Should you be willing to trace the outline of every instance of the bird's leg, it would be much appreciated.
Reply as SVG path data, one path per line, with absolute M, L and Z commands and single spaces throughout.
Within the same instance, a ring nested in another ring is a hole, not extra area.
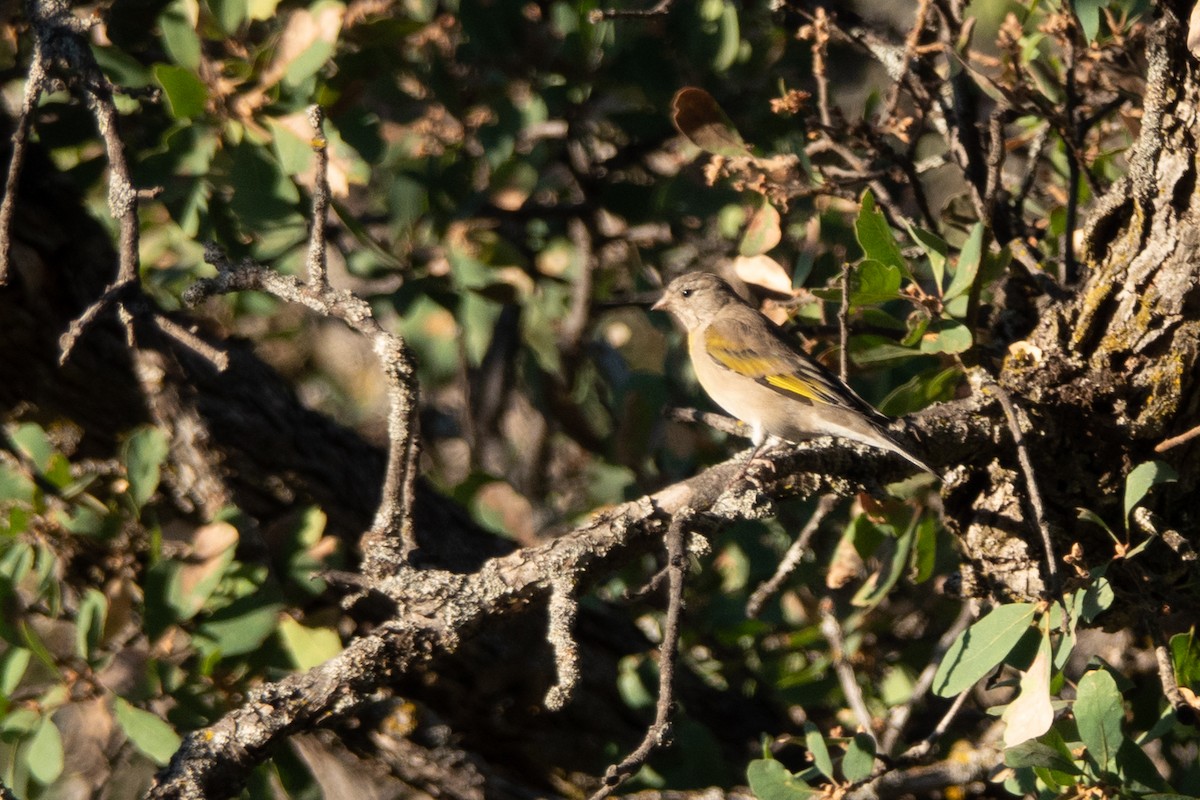
M 775 437 L 767 435 L 763 432 L 756 430 L 752 440 L 755 446 L 749 453 L 743 466 L 733 481 L 745 479 L 758 491 L 762 491 L 765 487 L 755 474 L 753 469 L 757 463 L 765 470 L 774 471 L 774 464 L 770 459 L 763 457 L 764 450 L 768 450 L 768 442 L 773 447 L 778 441 Z

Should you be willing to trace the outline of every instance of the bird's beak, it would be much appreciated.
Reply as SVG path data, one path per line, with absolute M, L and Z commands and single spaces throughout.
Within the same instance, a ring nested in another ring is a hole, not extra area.
M 662 311 L 666 309 L 668 303 L 668 299 L 666 293 L 651 306 L 651 310 L 656 311 Z

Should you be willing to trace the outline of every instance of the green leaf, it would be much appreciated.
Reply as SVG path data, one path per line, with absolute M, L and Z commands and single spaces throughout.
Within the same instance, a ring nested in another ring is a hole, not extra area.
M 1163 483 L 1177 481 L 1178 477 L 1174 469 L 1167 463 L 1160 461 L 1151 461 L 1140 464 L 1131 471 L 1126 478 L 1124 501 L 1124 513 L 1127 527 L 1130 513 L 1142 500 L 1153 486 Z
M 947 652 L 935 675 L 932 690 L 941 697 L 951 697 L 970 687 L 1004 660 L 1028 629 L 1036 612 L 1036 605 L 1031 603 L 1016 603 L 997 607 L 973 624 L 958 637 Z
M 237 33 L 245 21 L 249 12 L 247 0 L 207 0 L 208 6 L 212 11 L 214 17 L 225 34 L 230 35 Z
M 1088 509 L 1082 508 L 1077 508 L 1077 519 L 1086 521 L 1096 525 L 1108 533 L 1111 538 L 1116 538 L 1108 524 L 1096 513 Z
M 718 45 L 713 55 L 712 66 L 714 71 L 720 73 L 729 69 L 735 62 L 741 47 L 740 29 L 736 3 L 725 1 L 723 5 L 722 13 L 718 25 Z
M 1092 759 L 1100 770 L 1111 773 L 1116 771 L 1117 764 L 1117 753 L 1123 740 L 1121 726 L 1124 716 L 1122 699 L 1112 675 L 1106 669 L 1096 669 L 1089 672 L 1080 679 L 1073 709 L 1080 737 Z
M 135 431 L 126 441 L 123 450 L 122 457 L 129 485 L 129 495 L 138 509 L 142 508 L 154 494 L 160 481 L 160 468 L 168 453 L 168 445 L 165 435 L 159 429 L 149 426 L 143 426 Z
M 908 359 L 921 354 L 915 349 L 902 346 L 891 339 L 877 334 L 861 334 L 850 337 L 850 346 L 852 358 L 855 363 L 864 366 Z
M 878 405 L 880 411 L 891 416 L 903 416 L 920 410 L 936 402 L 947 400 L 953 397 L 954 391 L 963 378 L 963 372 L 958 366 L 946 367 L 937 366 L 933 369 L 923 371 L 899 386 L 887 395 Z
M 851 600 L 852 605 L 862 608 L 873 608 L 884 600 L 906 569 L 914 540 L 919 517 L 914 517 L 911 523 L 901 535 L 886 542 L 891 547 L 891 557 L 887 558 L 885 554 L 877 554 L 880 565 L 863 584 Z
M 295 207 L 301 196 L 292 180 L 285 175 L 274 155 L 266 146 L 252 141 L 247 136 L 232 149 L 229 170 L 234 192 L 229 206 L 244 230 L 262 240 L 268 234 L 279 233 L 281 229 L 286 229 L 292 220 L 302 220 Z
M 965 324 L 956 320 L 941 319 L 933 321 L 921 338 L 919 346 L 920 352 L 928 354 L 943 353 L 952 354 L 964 352 L 970 348 L 973 342 L 973 338 L 970 330 Z
M 1036 739 L 1033 739 L 1006 749 L 1004 753 L 1004 764 L 1012 768 L 1032 767 L 1040 767 L 1074 775 L 1081 775 L 1082 771 L 1073 761 L 1068 750 L 1064 751 Z
M 64 765 L 64 753 L 60 732 L 49 715 L 44 715 L 38 724 L 24 752 L 24 756 L 30 775 L 35 781 L 44 786 L 53 782 L 61 775 Z
M 159 64 L 152 67 L 155 80 L 162 89 L 167 100 L 170 115 L 177 120 L 185 120 L 199 117 L 204 114 L 208 97 L 207 86 L 189 70 L 182 67 L 165 64 Z
M 334 52 L 340 34 L 346 6 L 336 0 L 319 0 L 306 9 L 302 8 L 291 12 L 299 17 L 308 16 L 304 22 L 288 26 L 290 31 L 299 31 L 298 39 L 307 46 L 295 46 L 282 81 L 290 87 L 298 87 L 324 67 Z
M 925 516 L 918 525 L 914 559 L 915 574 L 912 579 L 915 584 L 923 583 L 933 577 L 936 569 L 939 539 L 939 525 L 937 519 L 932 516 Z
M 43 717 L 32 708 L 24 707 L 19 707 L 0 718 L 0 733 L 21 735 L 30 733 L 37 727 Z
M 175 65 L 193 71 L 198 71 L 201 65 L 201 43 L 196 30 L 195 16 L 198 12 L 195 1 L 175 0 L 161 14 L 158 20 L 164 46 Z
M 91 658 L 102 638 L 108 606 L 108 601 L 104 594 L 93 587 L 89 587 L 80 602 L 75 621 L 76 635 L 76 653 L 86 660 Z
M 1110 607 L 1115 599 L 1115 594 L 1110 583 L 1106 577 L 1100 576 L 1087 586 L 1082 598 L 1080 614 L 1085 623 L 1090 623 L 1098 616 Z
M 284 616 L 279 623 L 278 632 L 281 641 L 293 663 L 299 670 L 308 670 L 338 655 L 342 650 L 342 643 L 337 631 L 331 628 L 316 628 L 303 625 L 289 616 Z
M 32 651 L 22 647 L 11 647 L 0 659 L 0 697 L 8 699 L 20 684 L 32 657 Z
M 1079 20 L 1081 28 L 1085 38 L 1089 43 L 1095 41 L 1099 32 L 1101 12 L 1110 4 L 1110 0 L 1072 0 L 1071 4 Z
M 805 800 L 819 793 L 803 781 L 790 773 L 779 761 L 772 759 L 758 759 L 750 762 L 747 768 L 747 779 L 750 789 L 759 800 Z
M 0 504 L 6 504 L 12 500 L 27 506 L 33 503 L 36 485 L 31 477 L 23 472 L 17 464 L 0 463 Z
M 1200 682 L 1200 641 L 1196 637 L 1194 628 L 1188 632 L 1177 634 L 1171 637 L 1169 644 L 1173 665 L 1178 681 L 1182 685 L 1189 685 Z
M 779 212 L 767 198 L 763 197 L 760 205 L 751 218 L 747 226 L 739 247 L 739 254 L 745 256 L 761 255 L 778 245 L 782 237 Z
M 834 780 L 834 767 L 825 741 L 819 729 L 811 722 L 805 722 L 804 727 L 806 745 L 814 765 L 827 779 Z
M 33 464 L 39 471 L 44 472 L 49 469 L 51 460 L 56 452 L 46 432 L 38 425 L 34 423 L 23 423 L 10 432 L 10 436 L 13 442 L 17 447 Z
M 929 260 L 936 287 L 940 291 L 944 284 L 944 279 L 948 250 L 948 245 L 945 241 L 935 234 L 918 227 L 909 225 L 908 229 L 910 234 Z
M 868 259 L 863 261 L 853 269 L 851 277 L 851 303 L 856 306 L 874 305 L 896 299 L 899 295 L 902 276 L 899 268 L 873 259 Z
M 895 268 L 899 272 L 908 273 L 908 265 L 882 212 L 877 208 L 875 200 L 870 190 L 865 190 L 862 196 L 860 212 L 855 222 L 856 237 L 867 259 L 876 261 L 884 265 Z
M 275 630 L 279 621 L 279 614 L 283 607 L 282 603 L 267 601 L 272 593 L 264 593 L 242 597 L 214 613 L 198 627 L 197 634 L 206 638 L 225 656 L 242 655 L 256 650 Z
M 119 696 L 114 698 L 114 709 L 117 722 L 133 745 L 157 764 L 161 766 L 166 765 L 182 743 L 182 739 L 167 722 L 149 712 L 134 706 Z
M 943 301 L 947 302 L 960 295 L 967 293 L 970 289 L 978 272 L 982 261 L 984 230 L 982 223 L 976 223 L 963 246 L 958 258 L 953 277 L 943 296 Z
M 875 739 L 865 733 L 857 733 L 850 742 L 842 761 L 842 772 L 845 780 L 855 783 L 867 780 L 872 774 L 876 749 Z

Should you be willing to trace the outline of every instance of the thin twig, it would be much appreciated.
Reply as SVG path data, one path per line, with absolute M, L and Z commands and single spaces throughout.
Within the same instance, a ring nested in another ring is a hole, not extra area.
M 32 123 L 33 114 L 47 81 L 45 66 L 45 46 L 43 38 L 39 33 L 35 38 L 21 109 L 12 137 L 12 151 L 5 183 L 4 197 L 0 207 L 0 286 L 7 282 L 10 267 L 11 243 L 11 226 L 17 200 L 19 180 Z
M 124 289 L 137 285 L 139 269 L 139 224 L 137 210 L 139 193 L 133 185 L 123 142 L 118 132 L 118 114 L 113 100 L 114 88 L 100 69 L 85 38 L 89 25 L 73 14 L 70 5 L 60 0 L 31 0 L 27 7 L 36 42 L 34 60 L 40 67 L 41 76 L 32 76 L 23 101 L 22 118 L 17 126 L 20 139 L 14 138 L 14 155 L 6 181 L 5 204 L 15 203 L 17 178 L 31 119 L 32 108 L 25 114 L 27 104 L 35 103 L 46 82 L 45 68 L 51 63 L 62 63 L 67 85 L 81 92 L 95 122 L 109 162 L 108 203 L 110 215 L 118 222 L 118 274 L 98 299 L 75 320 L 63 338 L 60 361 L 65 361 L 72 347 L 89 323 L 113 302 L 125 303 Z M 0 208 L 0 225 L 11 225 L 12 210 Z M 7 252 L 9 231 L 0 227 L 0 250 Z M 0 282 L 6 277 L 7 259 L 6 254 L 0 264 Z
M 1038 164 L 1050 139 L 1052 127 L 1048 122 L 1039 128 L 1030 144 L 1024 167 L 1025 175 L 1013 201 L 1014 214 L 1018 219 L 1024 216 L 1024 205 L 1034 186 L 1038 175 Z
M 1009 109 L 1007 102 L 1001 100 L 993 109 L 989 119 L 988 132 L 988 148 L 986 156 L 987 175 L 985 185 L 984 202 L 989 214 L 984 220 L 995 232 L 996 237 L 1002 241 L 1010 237 L 1011 232 L 1007 217 L 1002 220 L 997 218 L 999 192 L 1003 187 L 1003 168 L 1007 152 L 1004 125 Z
M 903 57 L 903 73 L 893 78 L 892 83 L 885 107 L 885 119 L 894 117 L 897 112 L 902 87 L 907 84 L 910 71 L 910 66 L 915 58 L 920 37 L 926 26 L 931 0 L 920 0 L 914 16 L 914 21 L 906 38 Z
M 553 650 L 557 676 L 555 684 L 547 691 L 544 702 L 548 710 L 559 711 L 566 705 L 579 682 L 580 674 L 579 648 L 573 636 L 573 630 L 579 606 L 576 596 L 577 584 L 572 577 L 564 577 L 552 582 L 548 608 L 549 622 L 547 636 Z
M 1037 529 L 1041 536 L 1051 593 L 1056 593 L 1060 587 L 1060 580 L 1052 538 L 1036 476 L 1014 402 L 1008 392 L 997 383 L 991 382 L 990 386 L 995 393 L 1003 410 L 1017 450 L 1018 460 L 1025 480 L 1029 501 L 1033 511 Z
M 1182 709 L 1186 709 L 1185 713 L 1195 716 L 1195 712 L 1183 697 L 1176 678 L 1170 652 L 1165 642 L 1156 642 L 1154 650 L 1158 672 L 1165 696 L 1178 715 Z
M 928 754 L 939 739 L 944 735 L 964 704 L 971 690 L 967 689 L 959 693 L 949 708 L 929 735 L 911 747 L 900 756 L 900 760 L 907 761 L 920 761 Z
M 592 238 L 587 226 L 582 219 L 575 218 L 568 221 L 567 225 L 568 235 L 575 251 L 578 271 L 573 278 L 569 310 L 561 324 L 559 338 L 560 351 L 568 353 L 578 351 L 587 330 L 590 317 L 593 282 L 593 273 L 596 267 L 596 257 L 592 245 Z
M 621 18 L 646 18 L 660 16 L 665 16 L 675 0 L 660 0 L 654 6 L 648 9 L 621 9 L 609 8 L 593 10 L 589 15 L 589 20 L 594 24 L 603 20 Z
M 210 363 L 216 371 L 223 372 L 229 367 L 229 355 L 162 313 L 155 313 L 150 316 L 151 321 L 161 333 L 186 347 Z
M 721 432 L 749 439 L 753 435 L 749 427 L 739 420 L 725 415 L 712 412 L 706 412 L 691 408 L 669 407 L 663 413 L 668 420 L 687 423 L 700 423 Z
M 832 116 L 830 112 L 827 74 L 826 67 L 826 57 L 829 40 L 829 34 L 828 15 L 823 7 L 817 6 L 812 20 L 813 40 L 811 50 L 813 61 L 812 72 L 816 82 L 817 94 L 817 104 L 821 123 L 826 132 L 832 125 Z
M 311 105 L 308 111 L 308 118 L 313 130 L 311 144 L 315 157 L 315 175 L 313 191 L 312 221 L 310 231 L 307 262 L 309 282 L 323 289 L 328 288 L 326 232 L 330 194 L 327 176 L 328 170 L 328 142 L 323 132 L 324 112 L 320 105 Z
M 1166 439 L 1155 446 L 1154 451 L 1157 453 L 1161 453 L 1183 444 L 1195 438 L 1200 435 L 1200 424 L 1182 434 Z
M 218 269 L 216 278 L 198 280 L 183 293 L 183 301 L 194 306 L 210 296 L 248 290 L 263 291 L 285 300 L 301 304 L 324 316 L 340 319 L 357 332 L 369 339 L 384 368 L 389 398 L 388 431 L 388 459 L 382 499 L 370 532 L 370 546 L 363 547 L 367 554 L 364 570 L 371 574 L 384 574 L 394 570 L 396 564 L 405 560 L 415 547 L 411 521 L 411 508 L 416 476 L 416 462 L 419 451 L 417 425 L 417 386 L 414 361 L 403 339 L 384 329 L 374 317 L 368 303 L 350 292 L 308 284 L 249 261 L 233 264 L 218 247 L 209 244 L 205 252 L 205 260 Z
M 875 743 L 878 753 L 878 742 L 875 736 L 872 717 L 866 705 L 861 688 L 858 683 L 851 664 L 846 657 L 844 637 L 839 622 L 833 612 L 834 604 L 829 598 L 825 598 L 819 603 L 820 629 L 830 646 L 832 663 L 841 688 L 862 732 L 870 736 Z
M 839 332 L 839 376 L 843 382 L 848 381 L 848 344 L 849 330 L 848 321 L 849 311 L 850 269 L 848 263 L 843 262 L 841 274 L 841 297 L 838 314 Z
M 1075 69 L 1077 59 L 1075 22 L 1073 14 L 1067 14 L 1068 24 L 1065 36 L 1067 40 L 1064 67 L 1064 89 L 1065 133 L 1069 150 L 1067 200 L 1065 212 L 1065 227 L 1062 246 L 1062 270 L 1060 274 L 1060 283 L 1065 286 L 1073 286 L 1078 276 L 1074 243 L 1078 214 L 1078 199 L 1082 157 L 1077 124 L 1077 99 Z
M 916 680 L 909 700 L 903 704 L 895 707 L 889 711 L 885 730 L 881 738 L 881 753 L 890 754 L 896 745 L 916 706 L 925 696 L 931 687 L 937 671 L 946 653 L 962 631 L 968 627 L 976 616 L 976 610 L 972 603 L 965 603 L 954 621 L 939 638 L 929 661 Z
M 686 538 L 685 527 L 693 515 L 691 508 L 683 507 L 674 515 L 666 535 L 668 567 L 668 602 L 659 659 L 659 683 L 655 719 L 640 744 L 618 764 L 610 766 L 606 773 L 603 786 L 592 795 L 590 800 L 603 800 L 641 767 L 655 749 L 668 743 L 670 735 L 670 715 L 674 702 L 674 674 L 676 666 L 681 613 L 683 604 L 683 587 L 687 564 L 685 546 Z
M 839 497 L 832 494 L 822 496 L 809 519 L 778 565 L 772 577 L 759 585 L 754 591 L 747 602 L 746 615 L 750 618 L 757 617 L 766 601 L 777 593 L 787 578 L 801 562 L 811 540 L 825 517 L 836 507 Z
M 974 747 L 963 747 L 961 752 L 957 750 L 950 757 L 934 764 L 913 766 L 909 768 L 888 770 L 868 783 L 845 794 L 844 800 L 884 800 L 888 798 L 950 796 L 962 787 L 970 787 L 985 780 L 996 771 L 997 765 L 1003 761 L 1003 748 L 998 744 L 985 743 Z
M 1170 704 L 1180 722 L 1189 725 L 1194 725 L 1197 717 L 1197 708 L 1193 707 L 1183 695 L 1178 684 L 1167 638 L 1162 627 L 1153 615 L 1147 615 L 1144 620 L 1144 625 L 1148 629 L 1154 644 L 1154 652 L 1158 674 L 1165 697 Z

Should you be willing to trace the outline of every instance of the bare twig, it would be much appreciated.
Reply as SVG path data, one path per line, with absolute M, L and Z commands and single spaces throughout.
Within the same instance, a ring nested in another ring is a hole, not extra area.
M 844 383 L 848 378 L 848 346 L 849 328 L 848 321 L 849 311 L 850 269 L 848 263 L 843 262 L 841 274 L 841 297 L 838 314 L 839 332 L 839 376 Z
M 10 266 L 9 261 L 11 253 L 11 226 L 16 204 L 19 180 L 32 123 L 34 109 L 47 83 L 45 34 L 39 31 L 36 35 L 19 116 L 12 137 L 12 150 L 5 183 L 4 197 L 0 207 L 0 286 L 7 282 Z M 36 31 L 37 18 L 34 17 Z
M 900 756 L 901 761 L 919 761 L 926 757 L 938 740 L 944 735 L 964 704 L 971 690 L 966 688 L 957 696 L 949 708 L 929 735 L 911 747 Z
M 577 587 L 573 578 L 564 578 L 552 582 L 548 609 L 549 621 L 547 638 L 554 650 L 557 679 L 555 684 L 548 690 L 544 701 L 547 709 L 554 711 L 560 710 L 566 705 L 579 681 L 580 673 L 578 646 L 573 637 L 573 629 L 579 606 L 575 594 Z
M 1154 449 L 1156 453 L 1161 453 L 1190 441 L 1200 435 L 1200 424 L 1182 434 L 1166 439 L 1156 445 Z
M 561 325 L 559 339 L 561 349 L 566 352 L 573 352 L 578 350 L 589 323 L 593 283 L 593 272 L 596 258 L 592 245 L 591 235 L 586 224 L 579 217 L 568 221 L 567 228 L 578 261 L 577 272 L 572 281 L 570 308 Z
M 737 419 L 721 414 L 710 412 L 705 412 L 692 408 L 671 407 L 663 411 L 666 418 L 674 421 L 688 423 L 700 423 L 721 432 L 749 439 L 752 434 L 750 428 Z
M 668 566 L 668 603 L 659 660 L 659 686 L 655 717 L 641 743 L 618 764 L 609 767 L 604 778 L 604 785 L 592 795 L 590 800 L 603 800 L 641 767 L 655 749 L 668 743 L 670 735 L 670 715 L 674 702 L 673 696 L 674 675 L 677 658 L 680 619 L 683 605 L 683 584 L 687 566 L 685 547 L 686 538 L 685 528 L 695 512 L 685 507 L 674 515 L 666 535 Z
M 833 667 L 848 704 L 861 730 L 874 741 L 878 753 L 878 742 L 875 735 L 872 717 L 866 705 L 861 688 L 858 683 L 851 664 L 846 657 L 844 637 L 839 622 L 834 614 L 833 601 L 825 597 L 819 605 L 820 620 L 820 629 L 829 644 Z
M 181 344 L 207 361 L 219 372 L 225 371 L 229 365 L 229 357 L 228 353 L 214 346 L 183 326 L 161 313 L 154 313 L 151 317 L 152 322 L 159 332 Z
M 902 87 L 909 83 L 910 66 L 915 58 L 921 35 L 927 23 L 931 0 L 919 0 L 914 16 L 914 21 L 905 41 L 902 63 L 902 73 L 893 77 L 887 101 L 885 105 L 885 115 L 888 119 L 896 116 Z
M 367 302 L 347 291 L 307 284 L 252 262 L 234 264 L 214 245 L 206 247 L 205 259 L 219 270 L 216 278 L 199 280 L 183 293 L 184 302 L 194 306 L 210 296 L 248 290 L 263 291 L 290 302 L 302 304 L 324 316 L 340 319 L 370 341 L 384 368 L 389 398 L 388 431 L 389 436 L 388 457 L 383 496 L 370 532 L 365 571 L 375 575 L 387 573 L 416 547 L 411 525 L 411 508 L 418 454 L 417 417 L 417 387 L 414 363 L 404 340 L 381 327 Z
M 626 18 L 647 18 L 659 16 L 665 16 L 675 0 L 660 0 L 655 5 L 648 9 L 621 9 L 609 8 L 593 10 L 589 15 L 589 19 L 593 24 L 607 19 Z
M 1176 553 L 1181 561 L 1187 562 L 1197 560 L 1198 556 L 1196 551 L 1186 537 L 1165 523 L 1150 509 L 1144 506 L 1139 506 L 1132 511 L 1131 520 L 1134 526 L 1149 536 L 1159 538 Z
M 1078 278 L 1075 250 L 1075 231 L 1078 215 L 1078 199 L 1082 162 L 1079 131 L 1077 121 L 1078 113 L 1075 69 L 1077 60 L 1075 19 L 1073 14 L 1065 14 L 1069 24 L 1065 33 L 1066 43 L 1064 58 L 1064 90 L 1065 134 L 1070 152 L 1068 162 L 1067 200 L 1065 211 L 1065 228 L 1062 245 L 1062 270 L 1059 277 L 1064 286 L 1072 286 Z
M 1040 127 L 1030 143 L 1024 169 L 1025 175 L 1013 201 L 1014 214 L 1019 217 L 1024 213 L 1024 205 L 1036 182 L 1038 174 L 1038 164 L 1050 140 L 1051 126 L 1048 122 Z
M 1041 537 L 1051 593 L 1057 592 L 1060 586 L 1060 580 L 1051 532 L 1047 520 L 1036 476 L 1021 427 L 1017 409 L 1008 392 L 998 384 L 991 381 L 990 385 L 1002 407 L 1017 450 L 1018 460 L 1025 480 L 1030 504 L 1032 508 L 1037 529 Z
M 117 129 L 118 114 L 113 99 L 114 89 L 99 67 L 85 38 L 89 26 L 73 14 L 70 5 L 60 0 L 29 0 L 28 11 L 35 37 L 34 66 L 23 100 L 21 117 L 14 139 L 14 151 L 6 181 L 4 205 L 0 209 L 0 283 L 7 278 L 10 227 L 16 196 L 16 188 L 32 117 L 32 109 L 48 80 L 46 70 L 52 64 L 61 64 L 64 79 L 70 87 L 80 91 L 96 122 L 99 135 L 104 145 L 109 168 L 108 203 L 110 214 L 118 223 L 118 273 L 115 280 L 105 291 L 71 326 L 60 342 L 62 349 L 60 360 L 65 362 L 72 347 L 88 324 L 113 302 L 124 303 L 123 289 L 137 284 L 139 253 L 138 192 L 132 183 L 124 146 Z
M 1009 109 L 1006 102 L 1001 101 L 994 107 L 990 116 L 988 128 L 989 132 L 987 156 L 986 160 L 987 172 L 984 195 L 984 201 L 989 213 L 983 220 L 995 230 L 1002 222 L 997 217 L 999 190 L 1002 188 L 1003 168 L 1007 151 L 1004 125 Z M 997 237 L 1003 239 L 1010 235 L 1007 222 L 1003 221 L 1003 229 L 997 232 Z
M 315 174 L 313 194 L 312 221 L 310 231 L 307 261 L 309 282 L 322 289 L 328 288 L 326 231 L 330 193 L 327 176 L 328 168 L 328 142 L 323 132 L 324 112 L 320 105 L 312 105 L 308 111 L 308 118 L 313 130 L 311 144 L 315 157 Z
M 1187 702 L 1181 692 L 1175 674 L 1170 652 L 1159 629 L 1154 651 L 1159 676 L 1163 689 L 1164 695 L 1178 715 L 1186 715 L 1194 719 L 1196 712 Z
M 939 638 L 929 661 L 915 682 L 912 693 L 908 701 L 890 710 L 888 716 L 885 730 L 881 738 L 881 753 L 890 754 L 895 747 L 907 724 L 915 707 L 921 702 L 932 685 L 936 673 L 946 653 L 962 631 L 968 627 L 977 614 L 971 602 L 962 606 L 956 619 Z
M 989 743 L 985 743 L 935 764 L 887 771 L 867 784 L 847 794 L 845 800 L 877 800 L 906 796 L 925 797 L 939 794 L 950 787 L 963 787 L 986 778 L 1002 760 L 1002 748 Z
M 822 496 L 812 514 L 796 539 L 788 549 L 771 578 L 765 581 L 756 588 L 747 602 L 746 615 L 751 618 L 757 617 L 766 601 L 777 593 L 784 582 L 800 563 L 811 539 L 815 534 L 824 518 L 834 509 L 839 499 L 836 495 L 831 494 Z
M 828 81 L 826 67 L 826 58 L 829 40 L 829 34 L 828 15 L 823 7 L 818 6 L 814 12 L 812 24 L 812 42 L 811 49 L 813 61 L 812 73 L 816 82 L 817 91 L 818 109 L 822 126 L 827 130 L 833 125 L 829 105 Z

